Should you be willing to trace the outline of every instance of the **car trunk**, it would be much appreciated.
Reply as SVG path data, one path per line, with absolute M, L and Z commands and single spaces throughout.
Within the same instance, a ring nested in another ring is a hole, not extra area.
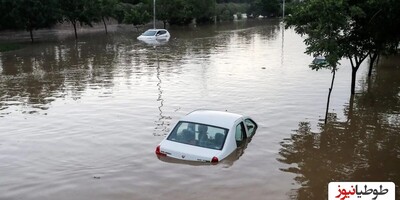
M 210 162 L 211 160 L 214 156 L 218 156 L 221 152 L 220 150 L 209 149 L 207 148 L 190 145 L 166 140 L 165 139 L 160 146 L 161 152 L 167 154 L 167 156 L 179 159 L 186 160 L 195 161 Z

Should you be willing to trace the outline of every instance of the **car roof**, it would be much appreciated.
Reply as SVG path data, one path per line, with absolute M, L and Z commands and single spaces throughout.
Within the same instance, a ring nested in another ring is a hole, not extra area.
M 162 31 L 160 30 L 164 31 L 168 31 L 165 29 L 149 29 L 145 31 Z
M 185 121 L 194 122 L 216 126 L 229 129 L 234 125 L 237 120 L 243 117 L 242 115 L 237 114 L 223 111 L 209 110 L 196 110 L 191 112 L 185 116 L 181 118 L 181 121 Z

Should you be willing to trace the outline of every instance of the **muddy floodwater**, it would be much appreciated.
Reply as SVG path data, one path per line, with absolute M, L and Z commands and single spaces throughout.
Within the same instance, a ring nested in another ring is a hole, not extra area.
M 358 72 L 356 94 L 352 100 L 350 96 L 351 67 L 348 60 L 342 60 L 337 73 L 331 101 L 329 124 L 322 126 L 331 74 L 328 70 L 312 71 L 308 66 L 313 58 L 304 54 L 303 38 L 290 29 L 284 30 L 277 20 L 263 20 L 192 27 L 170 27 L 171 39 L 167 44 L 147 44 L 136 40 L 137 34 L 131 27 L 113 26 L 107 36 L 102 30 L 80 34 L 76 43 L 72 31 L 60 36 L 56 31 L 36 33 L 36 43 L 14 51 L 0 53 L 0 200 L 88 200 L 125 200 L 222 199 L 239 200 L 327 199 L 327 186 L 330 181 L 391 181 L 400 184 L 400 61 L 398 57 L 382 58 L 369 80 L 367 74 L 368 61 L 364 63 Z M 217 165 L 199 165 L 172 160 L 158 159 L 154 152 L 155 148 L 181 116 L 200 108 L 225 110 L 250 116 L 260 125 L 254 138 Z

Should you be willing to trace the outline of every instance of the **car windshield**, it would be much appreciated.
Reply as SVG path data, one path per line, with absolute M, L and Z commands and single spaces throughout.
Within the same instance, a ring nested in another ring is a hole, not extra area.
M 222 149 L 225 142 L 226 136 L 228 132 L 228 129 L 218 127 L 209 125 L 195 123 L 182 121 L 176 125 L 174 129 L 168 137 L 167 140 L 206 148 L 220 150 Z
M 157 31 L 149 30 L 145 32 L 141 35 L 144 36 L 154 36 L 155 35 Z

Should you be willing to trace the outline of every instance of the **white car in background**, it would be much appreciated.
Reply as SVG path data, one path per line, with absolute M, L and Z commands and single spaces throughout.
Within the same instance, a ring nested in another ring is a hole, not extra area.
M 156 148 L 155 153 L 159 156 L 165 156 L 183 160 L 216 163 L 224 159 L 237 149 L 238 146 L 248 138 L 252 137 L 255 133 L 258 126 L 250 117 L 246 117 L 241 115 L 222 111 L 204 110 L 196 110 L 181 118 L 169 134 Z
M 163 40 L 168 41 L 170 37 L 170 33 L 165 29 L 150 29 L 146 31 L 136 38 L 139 40 Z

